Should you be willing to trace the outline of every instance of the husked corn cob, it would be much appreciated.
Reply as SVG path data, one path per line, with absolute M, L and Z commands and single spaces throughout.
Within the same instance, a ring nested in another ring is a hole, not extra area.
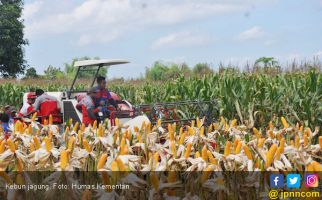
M 11 151 L 14 152 L 15 152 L 16 148 L 12 140 L 9 138 L 7 141 L 8 146 Z
M 85 138 L 83 141 L 83 147 L 84 147 L 86 151 L 90 153 L 92 150 L 87 140 Z
M 189 158 L 191 151 L 192 144 L 190 143 L 189 143 L 186 148 L 186 150 L 184 154 L 184 158 L 186 159 Z
M 103 168 L 107 160 L 107 154 L 105 153 L 103 153 L 100 158 L 97 165 L 97 170 L 99 170 Z
M 275 154 L 277 149 L 277 145 L 276 144 L 272 144 L 272 145 L 267 153 L 266 157 L 266 161 L 265 165 L 267 169 L 272 163 L 274 159 Z
M 67 166 L 69 161 L 68 155 L 68 152 L 66 150 L 62 150 L 61 153 L 60 162 L 60 166 L 63 171 Z
M 224 156 L 228 156 L 230 153 L 231 144 L 230 141 L 226 141 L 226 143 L 224 151 Z
M 45 141 L 46 151 L 49 152 L 51 151 L 52 147 L 51 139 L 47 137 L 46 136 Z
M 248 159 L 248 160 L 252 160 L 252 158 L 253 160 L 252 155 L 248 147 L 249 146 L 244 145 L 243 148 L 244 152 Z
M 202 159 L 207 162 L 208 160 L 207 151 L 207 147 L 205 144 L 202 150 Z
M 289 128 L 289 125 L 284 117 L 281 117 L 281 121 L 285 129 Z

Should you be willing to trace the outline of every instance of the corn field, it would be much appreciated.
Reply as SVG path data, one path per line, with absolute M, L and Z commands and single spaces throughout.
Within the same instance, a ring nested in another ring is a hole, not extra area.
M 242 124 L 238 124 L 236 119 L 229 120 L 225 117 L 205 128 L 204 119 L 198 119 L 183 127 L 179 127 L 174 123 L 162 128 L 160 119 L 154 127 L 149 123 L 144 123 L 140 126 L 130 130 L 116 119 L 116 125 L 111 127 L 108 121 L 98 124 L 94 122 L 93 126 L 76 123 L 69 121 L 63 134 L 59 134 L 59 127 L 52 124 L 52 116 L 43 126 L 35 121 L 36 113 L 29 125 L 18 121 L 11 128 L 13 132 L 9 138 L 5 138 L 1 132 L 0 149 L 0 185 L 6 183 L 31 184 L 33 180 L 28 175 L 27 171 L 46 171 L 53 172 L 49 177 L 42 179 L 44 183 L 49 184 L 65 182 L 68 184 L 75 183 L 74 177 L 67 173 L 77 171 L 97 171 L 100 175 L 100 182 L 105 185 L 123 183 L 129 184 L 132 188 L 129 192 L 106 189 L 88 190 L 71 190 L 68 194 L 74 199 L 92 199 L 94 194 L 97 199 L 113 199 L 121 197 L 128 199 L 135 198 L 132 193 L 139 195 L 139 190 L 145 190 L 142 199 L 159 199 L 179 196 L 188 199 L 202 195 L 204 200 L 213 197 L 219 198 L 242 199 L 232 188 L 239 188 L 247 193 L 252 190 L 257 197 L 268 191 L 268 179 L 259 185 L 257 172 L 271 172 L 276 171 L 321 172 L 322 136 L 318 135 L 319 127 L 312 130 L 304 125 L 297 124 L 293 126 L 282 116 L 279 121 L 273 120 L 269 122 L 265 128 L 260 129 L 254 128 L 250 129 Z M 225 172 L 255 172 L 242 177 L 237 176 L 235 181 L 229 182 L 224 177 Z M 175 172 L 200 172 L 199 176 L 181 177 Z M 53 190 L 47 190 L 44 195 L 49 199 L 57 198 Z M 7 195 L 15 195 L 13 190 L 3 194 L 0 186 L 0 194 Z
M 206 76 L 199 78 L 186 78 L 182 76 L 172 81 L 151 83 L 147 81 L 133 84 L 132 82 L 120 83 L 116 84 L 112 82 L 109 86 L 110 91 L 115 92 L 125 99 L 135 105 L 140 104 L 163 102 L 170 102 L 184 100 L 207 100 L 214 99 L 218 101 L 217 109 L 219 110 L 220 116 L 224 116 L 231 119 L 236 118 L 239 122 L 248 126 L 263 127 L 272 119 L 278 120 L 280 116 L 284 116 L 288 121 L 294 123 L 298 122 L 312 128 L 322 124 L 322 76 L 320 72 L 312 70 L 308 72 L 298 72 L 286 73 L 275 75 L 263 74 L 241 73 L 225 71 L 223 73 Z M 5 95 L 0 95 L 0 105 L 5 105 L 9 102 L 17 106 L 21 104 L 23 93 L 32 89 L 37 88 L 42 84 L 45 91 L 66 91 L 70 87 L 69 83 L 62 81 L 46 81 L 37 80 L 26 83 L 0 83 L 0 92 Z M 85 84 L 76 85 L 78 89 L 86 90 Z

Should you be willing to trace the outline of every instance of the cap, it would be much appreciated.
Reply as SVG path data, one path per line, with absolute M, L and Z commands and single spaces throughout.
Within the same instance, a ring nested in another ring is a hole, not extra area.
M 27 97 L 28 99 L 32 99 L 36 98 L 36 94 L 33 92 L 29 92 L 31 93 L 28 93 Z

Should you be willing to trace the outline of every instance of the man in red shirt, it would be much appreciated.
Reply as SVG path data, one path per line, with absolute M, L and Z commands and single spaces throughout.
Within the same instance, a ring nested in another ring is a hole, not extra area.
M 53 116 L 53 122 L 56 123 L 61 123 L 62 121 L 60 115 L 60 108 L 58 100 L 54 97 L 49 95 L 46 93 L 41 89 L 37 89 L 36 91 L 36 95 L 37 97 L 34 104 L 33 105 L 35 111 L 39 111 L 38 114 L 39 115 L 42 117 L 42 123 L 44 123 L 44 120 L 49 118 L 48 117 L 51 115 Z
M 23 104 L 23 107 L 21 108 L 19 113 L 18 116 L 23 117 L 24 117 L 28 116 L 34 112 L 33 105 L 35 102 L 36 96 L 35 92 L 30 92 L 29 94 L 28 92 L 27 99 L 27 104 Z

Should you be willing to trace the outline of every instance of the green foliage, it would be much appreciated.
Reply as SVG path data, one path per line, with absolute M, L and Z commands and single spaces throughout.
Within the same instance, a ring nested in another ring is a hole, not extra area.
M 210 64 L 204 63 L 198 63 L 200 64 L 196 64 L 193 69 L 194 70 L 192 70 L 194 74 L 210 74 L 214 72 L 209 65 Z
M 2 0 L 0 4 L 0 72 L 3 77 L 15 77 L 19 74 L 23 74 L 26 67 L 24 59 L 23 46 L 28 44 L 28 41 L 24 39 L 23 30 L 24 26 L 21 19 L 21 15 L 23 4 L 22 0 Z
M 29 79 L 34 78 L 38 78 L 39 76 L 37 73 L 36 69 L 32 67 L 30 69 L 29 67 L 26 71 L 25 77 L 23 77 Z
M 45 76 L 48 79 L 53 79 L 65 77 L 63 76 L 65 75 L 63 71 L 60 70 L 60 68 L 52 67 L 54 66 L 49 65 L 45 71 L 44 70 Z

